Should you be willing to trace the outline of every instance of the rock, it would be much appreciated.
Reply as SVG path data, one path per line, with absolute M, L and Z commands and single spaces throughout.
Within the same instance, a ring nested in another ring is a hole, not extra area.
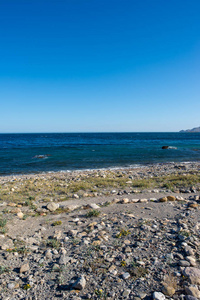
M 186 295 L 184 299 L 189 300 L 199 300 L 197 298 L 190 295 Z
M 140 199 L 139 201 L 140 203 L 144 203 L 148 202 L 148 199 L 147 199 L 143 198 L 145 199 Z
M 29 264 L 27 263 L 25 264 L 23 264 L 20 268 L 20 273 L 24 273 L 30 270 Z
M 159 199 L 159 202 L 167 202 L 167 197 L 163 197 Z
M 57 209 L 59 208 L 59 204 L 58 203 L 50 202 L 52 203 L 48 203 L 47 208 L 49 211 L 53 212 Z
M 71 229 L 73 230 L 69 230 L 68 234 L 74 237 L 75 236 L 76 236 L 78 232 L 79 231 L 75 230 Z
M 180 260 L 178 264 L 179 264 L 179 266 L 185 267 L 189 267 L 190 265 L 190 263 L 188 261 L 184 260 Z
M 78 199 L 79 199 L 79 195 L 75 194 L 74 193 L 73 198 Z
M 61 265 L 66 265 L 71 259 L 71 257 L 66 256 L 63 254 L 62 254 L 59 259 L 58 264 Z
M 198 208 L 198 204 L 196 203 L 189 203 L 188 206 L 190 208 Z
M 129 278 L 130 276 L 131 275 L 127 272 L 126 272 L 122 274 L 122 278 L 125 280 Z
M 7 204 L 7 206 L 14 207 L 18 206 L 17 205 L 16 203 L 11 202 Z
M 191 284 L 200 284 L 200 269 L 193 267 L 186 267 L 183 271 L 183 275 L 187 277 L 188 277 L 189 280 Z
M 167 196 L 168 201 L 175 201 L 176 199 L 176 197 L 174 196 Z
M 17 213 L 17 215 L 19 219 L 23 219 L 24 215 L 21 211 Z
M 49 249 L 45 252 L 45 256 L 46 258 L 51 260 L 52 258 L 52 253 L 50 249 Z
M 197 298 L 200 298 L 200 292 L 196 286 L 194 285 L 192 285 L 188 287 L 185 287 L 185 291 L 187 295 L 190 295 Z
M 153 300 L 165 300 L 166 299 L 164 294 L 160 292 L 154 292 L 153 295 Z
M 99 246 L 101 244 L 101 240 L 96 240 L 92 242 L 92 245 L 95 246 Z
M 135 203 L 139 202 L 139 199 L 131 199 L 131 201 L 129 202 Z
M 83 275 L 81 275 L 81 278 L 80 276 L 72 286 L 73 289 L 77 290 L 81 290 L 85 288 L 86 282 L 86 281 Z
M 163 287 L 162 292 L 167 296 L 172 297 L 174 295 L 175 291 L 175 290 L 172 286 L 166 285 L 168 284 L 163 283 Z
M 87 193 L 83 193 L 83 197 L 88 197 L 90 195 Z
M 123 198 L 121 201 L 122 205 L 123 204 L 129 203 L 129 199 L 127 198 Z
M 74 211 L 76 209 L 80 207 L 77 205 L 67 205 L 66 208 L 67 209 L 70 211 Z
M 14 283 L 9 283 L 8 285 L 8 289 L 10 289 L 11 290 L 15 288 L 16 284 Z
M 99 209 L 100 207 L 100 206 L 94 203 L 90 203 L 92 204 L 89 204 L 89 207 L 93 209 Z
M 190 264 L 191 266 L 195 267 L 196 266 L 196 262 L 195 258 L 191 256 L 187 256 L 186 259 Z
M 189 256 L 194 256 L 194 251 L 191 247 L 186 245 L 184 250 L 185 250 L 186 255 Z

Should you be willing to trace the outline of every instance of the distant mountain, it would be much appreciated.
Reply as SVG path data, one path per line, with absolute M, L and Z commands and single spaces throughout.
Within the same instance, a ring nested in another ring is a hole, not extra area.
M 200 127 L 196 127 L 192 129 L 182 130 L 179 132 L 200 132 Z

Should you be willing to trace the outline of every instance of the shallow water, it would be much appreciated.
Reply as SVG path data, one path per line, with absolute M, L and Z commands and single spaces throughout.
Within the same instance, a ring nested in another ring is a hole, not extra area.
M 200 161 L 200 133 L 42 133 L 38 134 L 0 134 L 0 174 L 6 174 L 29 173 L 54 171 L 69 170 L 94 169 L 105 168 L 126 167 L 133 166 L 138 164 L 142 165 L 150 163 L 180 162 L 193 161 Z M 163 150 L 161 146 L 169 146 L 173 148 Z

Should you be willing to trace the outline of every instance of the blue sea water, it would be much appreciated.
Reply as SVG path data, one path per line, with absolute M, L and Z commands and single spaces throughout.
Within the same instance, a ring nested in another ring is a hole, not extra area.
M 200 161 L 200 133 L 40 133 L 36 134 L 0 134 L 0 175 L 31 173 L 54 171 L 59 171 L 108 168 L 117 168 L 156 163 L 175 162 Z M 176 149 L 169 149 L 163 150 L 161 146 L 167 146 L 176 147 Z

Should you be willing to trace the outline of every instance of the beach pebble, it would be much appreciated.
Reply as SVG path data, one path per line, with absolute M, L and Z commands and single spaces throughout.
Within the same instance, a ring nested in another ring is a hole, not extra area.
M 122 274 L 122 278 L 125 280 L 129 278 L 130 276 L 131 275 L 127 272 L 126 272 Z
M 100 206 L 94 203 L 90 203 L 92 204 L 89 204 L 89 207 L 93 209 L 99 209 L 100 207 Z
M 189 279 L 190 283 L 195 284 L 200 284 L 200 269 L 193 267 L 186 267 L 183 271 L 183 275 L 187 277 Z
M 47 204 L 47 209 L 52 212 L 53 212 L 59 208 L 59 204 L 57 203 L 52 202 Z
M 197 298 L 200 298 L 200 292 L 198 288 L 196 287 L 198 286 L 192 285 L 188 286 L 190 287 L 185 287 L 185 291 L 187 295 L 190 295 Z
M 159 202 L 167 202 L 167 197 L 161 197 L 159 200 Z
M 30 270 L 29 264 L 27 263 L 25 264 L 23 264 L 20 268 L 20 273 L 24 273 Z
M 84 275 L 81 275 L 81 278 L 80 276 L 72 286 L 72 288 L 77 290 L 81 290 L 85 288 L 86 282 Z
M 153 300 L 165 300 L 166 299 L 164 294 L 160 292 L 154 292 L 153 295 Z
M 123 204 L 129 203 L 129 199 L 127 198 L 123 198 L 121 201 L 122 205 Z

